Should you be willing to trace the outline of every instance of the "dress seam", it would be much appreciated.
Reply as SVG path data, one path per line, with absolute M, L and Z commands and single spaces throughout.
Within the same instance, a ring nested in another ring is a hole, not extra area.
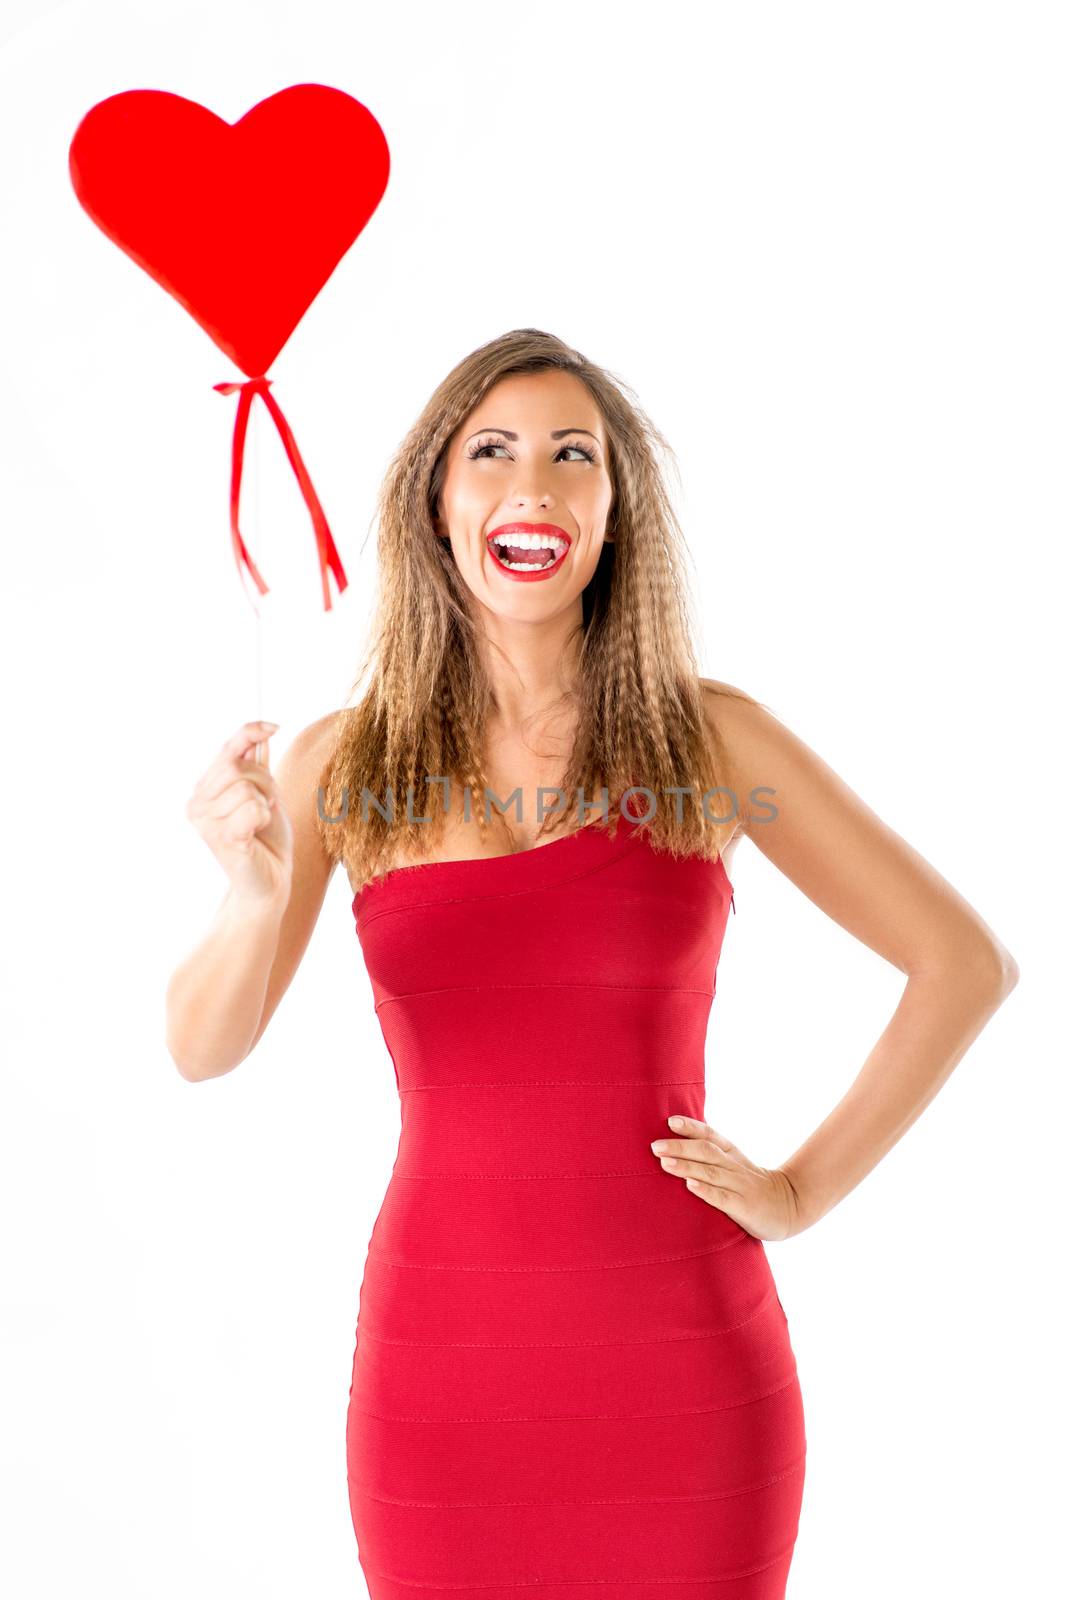
M 565 1413 L 512 1416 L 505 1415 L 493 1416 L 436 1417 L 384 1414 L 356 1407 L 355 1415 L 367 1416 L 385 1422 L 439 1425 L 461 1424 L 506 1425 L 516 1423 L 567 1423 L 583 1421 L 614 1421 L 625 1422 L 708 1415 L 741 1408 L 772 1397 L 799 1381 L 795 1370 L 790 1378 L 758 1394 L 720 1406 L 690 1408 L 672 1411 L 655 1411 L 644 1413 Z
M 360 1340 L 365 1344 L 373 1343 L 396 1346 L 449 1349 L 477 1349 L 494 1350 L 624 1348 L 715 1338 L 735 1332 L 756 1320 L 778 1298 L 776 1288 L 772 1286 L 755 1310 L 739 1321 L 704 1332 L 664 1336 L 652 1339 L 508 1342 L 395 1340 L 369 1333 L 363 1325 L 359 1330 Z
M 423 1173 L 400 1172 L 395 1164 L 389 1177 L 410 1181 L 565 1181 L 625 1177 L 657 1180 L 662 1174 L 660 1167 L 656 1164 L 643 1168 L 608 1170 L 597 1172 L 515 1173 Z
M 638 1078 L 626 1080 L 611 1079 L 601 1080 L 568 1080 L 553 1078 L 541 1080 L 460 1080 L 443 1083 L 414 1084 L 400 1090 L 401 1094 L 418 1092 L 422 1090 L 491 1087 L 503 1088 L 533 1086 L 542 1086 L 563 1088 L 574 1087 L 614 1087 L 618 1088 L 635 1087 L 682 1086 L 705 1082 L 705 1076 L 679 1080 L 651 1080 Z
M 790 1466 L 754 1484 L 735 1489 L 683 1495 L 611 1497 L 579 1497 L 567 1499 L 514 1501 L 471 1501 L 463 1502 L 407 1500 L 378 1494 L 366 1489 L 364 1480 L 349 1472 L 348 1479 L 366 1498 L 382 1503 L 410 1508 L 433 1509 L 500 1508 L 585 1505 L 640 1505 L 686 1503 L 702 1503 L 740 1497 L 757 1492 L 796 1474 L 806 1466 L 807 1451 Z
M 501 1589 L 518 1587 L 564 1586 L 593 1583 L 604 1586 L 622 1584 L 628 1587 L 651 1583 L 721 1583 L 759 1574 L 770 1569 L 792 1554 L 796 1540 L 792 1541 L 767 1562 L 728 1573 L 703 1578 L 686 1576 L 659 1578 L 593 1578 L 510 1580 L 492 1583 L 455 1584 L 437 1583 L 400 1578 L 395 1575 L 371 1569 L 374 1576 L 409 1587 L 442 1591 Z
M 367 1260 L 373 1260 L 397 1269 L 483 1273 L 555 1273 L 584 1271 L 595 1272 L 626 1269 L 699 1258 L 733 1248 L 744 1240 L 754 1238 L 736 1223 L 739 1233 L 722 1244 L 703 1249 L 624 1262 L 586 1263 L 552 1267 L 530 1266 L 487 1266 L 454 1264 L 450 1265 L 398 1261 L 372 1249 L 368 1250 Z
M 450 985 L 422 991 L 409 991 L 402 994 L 387 996 L 375 1004 L 375 1012 L 385 1005 L 411 999 L 446 993 L 473 992 L 492 992 L 510 989 L 569 989 L 614 990 L 623 992 L 670 993 L 700 994 L 713 999 L 716 991 L 694 986 L 671 985 L 587 983 L 564 980 L 556 983 L 491 983 Z
M 546 881 L 488 893 L 436 896 L 432 899 L 378 909 L 368 916 L 356 920 L 356 926 L 360 930 L 382 917 L 440 905 L 483 902 L 488 900 L 507 899 L 534 893 L 539 893 L 583 879 L 612 866 L 626 857 L 641 841 L 641 836 L 637 834 L 628 838 L 621 849 L 604 860 L 561 877 L 554 877 Z M 536 852 L 530 851 L 497 858 L 479 858 L 489 860 L 518 860 L 526 854 L 530 856 Z M 479 864 L 471 858 L 467 861 L 456 861 L 442 864 L 452 866 Z M 440 863 L 419 863 L 421 867 Z

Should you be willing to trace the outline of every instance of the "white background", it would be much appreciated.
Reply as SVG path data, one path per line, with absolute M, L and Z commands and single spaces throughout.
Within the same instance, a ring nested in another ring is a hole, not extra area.
M 1082 1231 L 1084 896 L 1082 621 L 1086 426 L 1085 47 L 1079 7 L 1046 3 L 476 5 L 19 3 L 5 11 L 0 69 L 3 350 L 0 415 L 5 719 L 0 1501 L 5 1519 L 0 1585 L 21 1600 L 100 1592 L 118 1600 L 364 1595 L 346 1497 L 344 1427 L 363 1254 L 395 1157 L 399 1110 L 340 871 L 297 979 L 256 1053 L 223 1080 L 183 1082 L 163 1045 L 165 982 L 220 903 L 221 873 L 183 815 L 190 789 L 229 732 L 250 715 L 279 720 L 272 761 L 302 726 L 345 702 L 373 591 L 374 499 L 383 468 L 434 386 L 469 349 L 521 325 L 554 331 L 629 382 L 676 450 L 700 619 L 700 668 L 763 699 L 971 901 L 1019 961 L 1022 982 L 926 1113 L 870 1177 L 816 1227 L 768 1250 L 799 1362 L 810 1452 L 790 1600 L 1067 1594 L 1084 1565 L 1074 1531 L 1083 1504 Z M 242 518 L 268 582 L 258 696 L 253 615 L 229 551 L 229 452 L 235 405 L 211 386 L 241 376 L 193 321 L 90 222 L 70 188 L 67 145 L 91 105 L 128 87 L 166 88 L 235 121 L 258 100 L 303 80 L 335 84 L 374 111 L 393 151 L 387 196 L 270 370 L 352 579 L 331 615 L 323 612 L 311 524 L 266 411 L 255 404 Z M 784 1161 L 844 1093 L 897 1004 L 903 980 L 744 844 L 708 1043 L 708 1118 L 758 1162 Z

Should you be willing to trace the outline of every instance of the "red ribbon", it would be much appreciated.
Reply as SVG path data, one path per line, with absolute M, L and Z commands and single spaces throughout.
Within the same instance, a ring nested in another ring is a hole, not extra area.
M 239 393 L 239 401 L 233 436 L 230 504 L 232 539 L 236 563 L 240 576 L 244 563 L 262 595 L 268 592 L 268 587 L 258 571 L 242 538 L 239 525 L 239 511 L 244 445 L 250 411 L 255 394 L 260 394 L 276 425 L 313 521 L 320 568 L 325 611 L 332 609 L 328 575 L 331 570 L 341 593 L 346 587 L 348 581 L 322 508 L 287 421 L 269 391 L 272 380 L 262 375 L 242 382 L 219 383 L 212 386 L 216 391 L 226 395 Z

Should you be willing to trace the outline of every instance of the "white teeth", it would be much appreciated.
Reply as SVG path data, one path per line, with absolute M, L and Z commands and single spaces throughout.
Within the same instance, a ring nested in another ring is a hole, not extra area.
M 497 556 L 501 564 L 510 570 L 521 571 L 545 571 L 555 564 L 558 557 L 554 555 L 551 561 L 544 563 L 512 562 L 501 556 Z
M 490 537 L 505 546 L 527 549 L 550 548 L 558 553 L 565 548 L 565 542 L 557 536 L 548 534 L 528 534 L 521 532 L 511 532 L 498 536 L 494 535 Z

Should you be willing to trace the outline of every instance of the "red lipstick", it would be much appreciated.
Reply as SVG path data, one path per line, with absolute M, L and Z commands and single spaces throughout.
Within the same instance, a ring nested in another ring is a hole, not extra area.
M 487 548 L 494 566 L 507 580 L 535 582 L 550 578 L 561 566 L 571 545 L 570 535 L 555 524 L 518 521 L 504 524 L 486 534 Z

